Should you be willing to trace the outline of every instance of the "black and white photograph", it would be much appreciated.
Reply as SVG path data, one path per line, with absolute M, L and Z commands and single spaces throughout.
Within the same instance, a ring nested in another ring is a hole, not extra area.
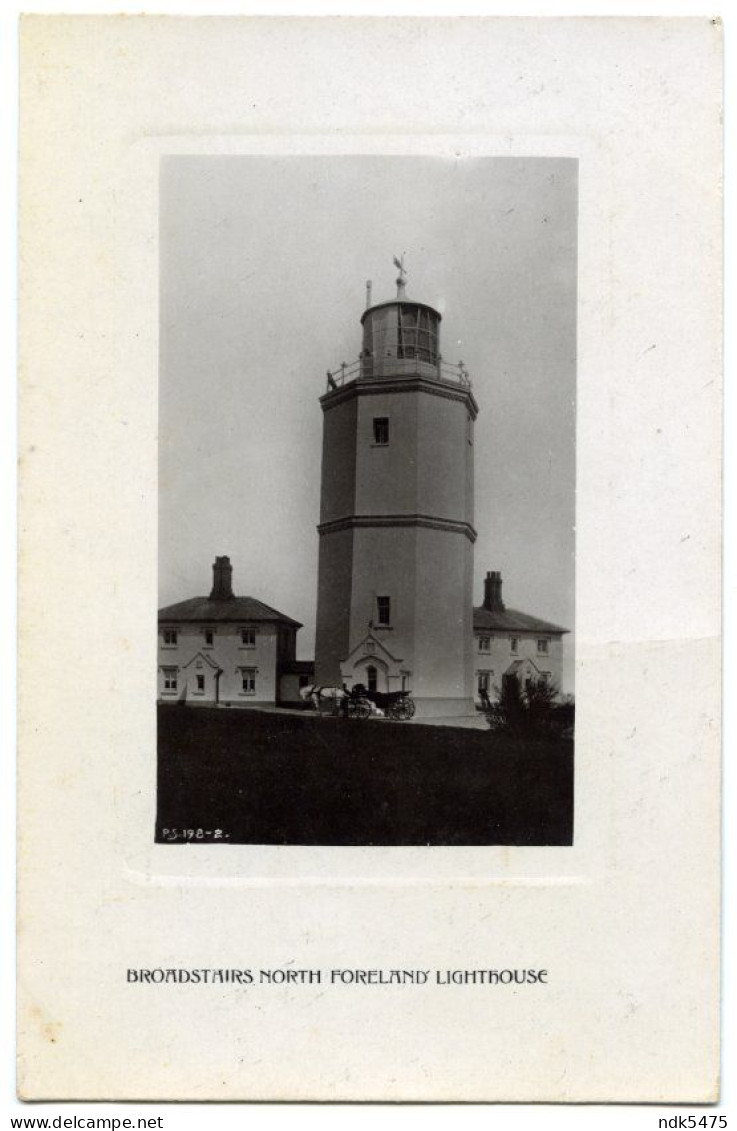
M 578 161 L 556 157 L 270 156 L 168 156 L 160 163 L 160 311 L 158 715 L 157 842 L 172 844 L 211 843 L 345 845 L 570 845 L 573 841 L 576 320 Z
M 243 1122 L 242 1103 L 335 1120 L 430 1110 L 526 1121 L 527 1109 L 588 1123 L 602 1105 L 646 1105 L 649 1127 L 720 1098 L 721 255 L 722 29 L 713 18 L 109 16 L 34 15 L 21 21 L 19 440 L 18 1104 L 175 1104 L 156 1119 L 170 1131 L 187 1106 L 199 1126 L 213 1103 L 219 1122 Z

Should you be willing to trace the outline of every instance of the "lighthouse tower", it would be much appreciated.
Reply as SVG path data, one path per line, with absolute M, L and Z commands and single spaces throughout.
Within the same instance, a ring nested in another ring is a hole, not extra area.
M 440 313 L 429 305 L 406 297 L 404 265 L 394 260 L 400 269 L 395 300 L 369 305 L 362 315 L 363 348 L 357 362 L 328 374 L 328 390 L 320 401 L 324 416 L 319 551 L 315 679 L 318 684 L 361 684 L 378 691 L 411 690 L 420 717 L 462 714 L 473 712 L 472 662 L 473 618 L 473 426 L 478 410 L 464 366 L 448 366 L 440 357 Z

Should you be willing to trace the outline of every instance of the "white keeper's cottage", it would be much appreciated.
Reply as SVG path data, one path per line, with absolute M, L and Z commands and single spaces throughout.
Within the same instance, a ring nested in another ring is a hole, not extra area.
M 482 605 L 473 609 L 473 658 L 475 677 L 476 703 L 482 703 L 486 694 L 492 702 L 496 699 L 505 679 L 515 678 L 523 685 L 529 680 L 551 684 L 560 690 L 562 670 L 562 638 L 569 630 L 528 614 L 512 609 L 507 609 L 502 598 L 502 577 L 499 571 L 488 571 L 484 581 L 484 599 Z
M 299 701 L 299 687 L 311 681 L 313 664 L 296 661 L 296 636 L 300 623 L 253 597 L 234 595 L 232 588 L 232 567 L 228 557 L 217 557 L 213 567 L 213 585 L 209 597 L 195 597 L 160 609 L 158 615 L 158 699 L 162 702 L 185 702 L 189 705 L 212 704 L 251 706 Z

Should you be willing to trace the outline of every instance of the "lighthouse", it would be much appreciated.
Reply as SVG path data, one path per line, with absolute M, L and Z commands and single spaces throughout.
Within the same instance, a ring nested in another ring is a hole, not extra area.
M 474 530 L 473 429 L 478 409 L 464 365 L 447 365 L 440 352 L 441 314 L 429 304 L 407 298 L 403 259 L 394 261 L 399 270 L 396 299 L 370 305 L 370 284 L 362 317 L 362 349 L 356 362 L 328 373 L 327 392 L 320 398 L 323 426 L 315 675 L 317 684 L 361 685 L 380 692 L 411 691 L 420 717 L 459 715 L 473 712 L 473 562 Z

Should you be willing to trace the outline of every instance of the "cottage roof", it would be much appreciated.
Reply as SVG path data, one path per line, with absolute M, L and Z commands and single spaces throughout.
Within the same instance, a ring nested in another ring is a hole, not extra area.
M 279 623 L 298 628 L 302 627 L 301 623 L 289 617 L 251 596 L 218 598 L 199 596 L 167 606 L 158 611 L 158 622 L 264 622 Z
M 473 625 L 474 631 L 503 631 L 536 632 L 548 634 L 566 634 L 570 630 L 530 615 L 508 608 L 490 610 L 482 605 L 474 608 L 473 617 Z

